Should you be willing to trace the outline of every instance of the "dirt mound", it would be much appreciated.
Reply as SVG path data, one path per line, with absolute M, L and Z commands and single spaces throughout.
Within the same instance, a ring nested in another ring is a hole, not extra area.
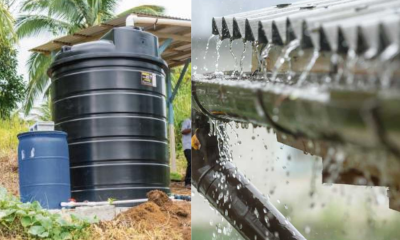
M 149 230 L 156 228 L 164 229 L 162 228 L 172 229 L 178 233 L 180 239 L 189 240 L 191 239 L 191 209 L 190 202 L 174 202 L 162 191 L 155 190 L 150 192 L 147 194 L 149 201 L 136 207 L 132 208 L 125 212 L 118 215 L 116 220 L 125 225 L 144 226 Z
M 168 197 L 168 195 L 163 192 L 158 190 L 155 190 L 148 193 L 147 196 L 149 200 L 149 202 L 153 202 L 159 206 L 162 207 L 166 207 L 168 204 L 168 206 L 172 204 L 172 200 Z

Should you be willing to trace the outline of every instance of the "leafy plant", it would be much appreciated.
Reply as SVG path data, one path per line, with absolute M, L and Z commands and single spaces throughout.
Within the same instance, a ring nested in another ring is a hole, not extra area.
M 175 172 L 171 172 L 170 175 L 170 179 L 173 181 L 182 181 L 182 175 L 179 173 Z
M 117 199 L 113 198 L 108 198 L 108 201 L 111 206 Z
M 34 107 L 35 112 L 37 112 L 37 114 L 33 114 L 31 113 L 32 116 L 36 115 L 39 120 L 44 121 L 52 121 L 52 110 L 51 112 L 52 107 L 52 103 L 50 97 L 51 96 L 47 96 L 45 100 L 42 102 L 40 106 L 36 107 Z
M 125 11 L 117 15 L 118 17 L 126 15 L 130 13 L 139 13 L 155 15 L 162 15 L 165 11 L 165 7 L 161 6 L 153 5 L 142 5 Z
M 17 108 L 17 103 L 23 99 L 25 92 L 25 88 L 22 76 L 18 75 L 16 67 L 17 67 L 16 52 L 15 50 L 9 47 L 0 45 L 0 102 L 0 118 L 5 119 L 10 117 L 13 110 Z
M 0 28 L 0 45 L 3 46 L 11 46 L 11 44 L 16 42 L 16 37 L 13 26 L 14 24 L 14 19 L 11 14 L 9 9 L 13 3 L 13 1 L 7 0 L 0 0 L 0 23 L 1 21 Z
M 22 203 L 14 196 L 8 193 L 4 188 L 0 188 L 0 231 L 5 235 L 9 234 L 10 235 L 18 234 L 30 239 L 36 239 L 59 240 L 89 239 L 89 231 L 87 231 L 90 225 L 97 222 L 97 219 L 82 218 L 71 214 L 69 220 L 59 214 L 54 214 L 42 208 L 38 202 L 28 203 Z

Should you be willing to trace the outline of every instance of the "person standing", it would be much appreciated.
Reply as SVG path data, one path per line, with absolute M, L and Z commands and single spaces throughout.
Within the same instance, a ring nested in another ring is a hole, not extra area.
M 185 157 L 187 161 L 187 166 L 185 180 L 185 187 L 189 189 L 191 188 L 191 120 L 192 119 L 188 118 L 182 122 L 181 130 L 182 138 L 182 145 L 184 152 Z

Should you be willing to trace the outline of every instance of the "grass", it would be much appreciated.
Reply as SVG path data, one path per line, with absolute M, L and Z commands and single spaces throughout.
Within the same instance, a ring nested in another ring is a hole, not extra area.
M 12 153 L 16 153 L 18 144 L 18 141 L 17 136 L 19 133 L 27 131 L 29 127 L 29 123 L 24 121 L 20 119 L 16 116 L 12 117 L 14 118 L 8 119 L 0 119 L 0 158 L 7 156 L 12 152 Z
M 0 185 L 5 187 L 9 192 L 16 196 L 19 196 L 18 171 L 17 150 L 18 142 L 17 135 L 28 130 L 29 123 L 19 119 L 18 117 L 14 117 L 7 120 L 0 120 Z
M 175 172 L 171 172 L 170 175 L 171 182 L 172 181 L 182 181 L 183 177 L 181 174 Z
M 154 228 L 154 226 L 148 226 L 146 222 L 140 222 L 140 224 L 130 225 L 122 224 L 117 220 L 115 220 L 110 222 L 106 222 L 99 224 L 92 225 L 90 229 L 92 239 L 101 240 L 123 240 L 127 239 L 132 240 L 146 240 L 150 239 L 165 240 L 181 240 L 182 238 L 179 232 L 175 229 L 170 227 L 166 224 L 164 227 L 160 227 Z

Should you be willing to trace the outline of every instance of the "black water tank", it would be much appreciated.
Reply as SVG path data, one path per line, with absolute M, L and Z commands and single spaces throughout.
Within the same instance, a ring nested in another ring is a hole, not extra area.
M 53 107 L 53 118 L 57 129 L 68 133 L 71 173 L 71 183 L 72 197 L 79 201 L 102 201 L 112 198 L 119 200 L 145 198 L 148 191 L 158 189 L 169 193 L 169 168 L 167 138 L 165 73 L 168 65 L 159 57 L 157 36 L 129 27 L 122 27 L 111 30 L 100 40 L 63 48 L 56 56 L 49 70 L 49 75 L 52 79 L 51 91 Z

